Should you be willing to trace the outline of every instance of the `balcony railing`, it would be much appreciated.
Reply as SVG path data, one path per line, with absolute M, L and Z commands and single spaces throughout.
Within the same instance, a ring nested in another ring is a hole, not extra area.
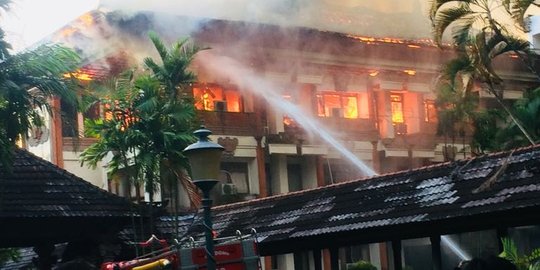
M 255 113 L 244 113 L 216 111 L 198 111 L 197 114 L 200 120 L 208 129 L 212 130 L 214 134 L 248 136 L 253 136 L 261 133 L 261 124 L 257 122 Z

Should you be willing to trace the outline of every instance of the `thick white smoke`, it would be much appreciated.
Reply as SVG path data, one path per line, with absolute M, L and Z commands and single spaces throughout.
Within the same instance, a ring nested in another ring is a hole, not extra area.
M 214 19 L 221 19 L 259 23 L 265 23 L 283 26 L 294 26 L 307 27 L 321 30 L 380 37 L 391 37 L 407 39 L 423 39 L 431 37 L 430 24 L 427 15 L 428 1 L 422 0 L 379 0 L 375 1 L 357 0 L 251 0 L 163 0 L 157 1 L 135 0 L 101 0 L 101 8 L 109 10 L 122 10 L 126 12 L 152 11 L 185 16 Z

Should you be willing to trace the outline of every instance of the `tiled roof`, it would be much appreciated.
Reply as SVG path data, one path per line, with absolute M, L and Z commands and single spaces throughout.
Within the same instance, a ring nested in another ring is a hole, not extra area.
M 248 231 L 252 228 L 257 229 L 262 246 L 281 241 L 302 241 L 317 238 L 334 240 L 331 236 L 341 234 L 341 237 L 362 237 L 365 242 L 390 240 L 393 236 L 405 238 L 408 234 L 407 230 L 414 230 L 417 235 L 429 236 L 435 232 L 440 233 L 448 232 L 461 227 L 473 231 L 479 223 L 493 228 L 504 225 L 503 219 L 516 220 L 534 219 L 540 223 L 537 213 L 540 213 L 540 145 L 480 157 L 363 179 L 341 183 L 323 187 L 214 208 L 214 228 L 221 236 L 234 235 L 235 230 Z M 385 230 L 385 234 L 377 238 L 371 234 Z
M 129 217 L 136 211 L 137 207 L 126 199 L 115 195 L 99 188 L 67 171 L 24 150 L 18 148 L 15 152 L 13 167 L 11 174 L 0 166 L 0 218 L 72 217 Z

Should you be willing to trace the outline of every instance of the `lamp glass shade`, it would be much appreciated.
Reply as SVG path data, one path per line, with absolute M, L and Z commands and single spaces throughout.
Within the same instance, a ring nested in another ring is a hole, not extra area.
M 188 157 L 190 163 L 192 174 L 192 180 L 218 179 L 220 171 L 220 163 L 223 149 L 217 148 L 199 148 L 199 149 L 186 152 L 186 156 Z

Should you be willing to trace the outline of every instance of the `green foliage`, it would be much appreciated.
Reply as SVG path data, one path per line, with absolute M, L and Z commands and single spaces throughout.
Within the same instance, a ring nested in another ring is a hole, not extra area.
M 514 241 L 509 238 L 505 237 L 501 239 L 503 247 L 503 252 L 499 256 L 508 260 L 512 262 L 516 266 L 518 270 L 540 270 L 540 248 L 537 248 L 531 251 L 531 253 L 527 255 L 523 254 L 518 254 L 518 250 L 516 245 Z
M 79 56 L 72 50 L 55 44 L 40 46 L 32 50 L 22 52 L 15 55 L 7 55 L 0 63 L 0 131 L 1 163 L 9 168 L 11 156 L 11 151 L 15 145 L 17 139 L 25 138 L 29 130 L 34 126 L 40 126 L 44 123 L 42 117 L 37 109 L 51 113 L 49 98 L 54 97 L 60 97 L 67 103 L 76 104 L 76 83 L 70 78 L 65 78 L 64 75 L 77 68 L 80 60 Z
M 377 268 L 370 263 L 370 262 L 362 260 L 360 260 L 352 264 L 347 266 L 347 270 L 377 270 Z
M 457 138 L 462 138 L 467 134 L 472 133 L 473 124 L 477 113 L 478 97 L 471 89 L 473 85 L 470 62 L 468 58 L 464 57 L 459 57 L 450 61 L 445 65 L 437 82 L 436 89 L 436 103 L 438 110 L 438 126 L 437 130 L 438 134 L 450 139 L 453 144 Z
M 20 254 L 18 250 L 14 248 L 1 248 L 0 251 L 0 267 L 7 262 L 11 260 L 12 261 L 18 261 L 20 258 Z
M 155 34 L 151 33 L 150 37 L 161 58 L 160 63 L 148 57 L 144 62 L 149 73 L 137 74 L 131 71 L 127 72 L 116 78 L 92 86 L 98 95 L 98 101 L 107 109 L 105 120 L 86 121 L 86 135 L 98 138 L 98 141 L 82 152 L 81 159 L 82 165 L 96 166 L 109 152 L 114 154 L 108 166 L 110 175 L 115 175 L 128 168 L 127 174 L 131 182 L 145 184 L 148 192 L 152 194 L 165 182 L 182 183 L 194 201 L 198 198 L 196 189 L 187 178 L 186 172 L 189 165 L 182 150 L 194 141 L 192 133 L 195 127 L 195 109 L 192 100 L 183 99 L 178 93 L 187 88 L 196 76 L 187 69 L 198 48 L 188 44 L 187 40 L 176 42 L 168 49 Z
M 511 0 L 496 0 L 492 1 L 478 0 L 431 0 L 430 16 L 435 41 L 442 46 L 443 35 L 451 28 L 453 41 L 458 54 L 456 58 L 452 60 L 443 68 L 439 88 L 448 88 L 449 90 L 439 89 L 438 98 L 447 103 L 441 116 L 440 133 L 455 136 L 454 124 L 473 126 L 489 137 L 494 138 L 493 133 L 485 134 L 493 131 L 493 122 L 498 120 L 495 114 L 482 114 L 478 115 L 467 107 L 459 108 L 461 99 L 466 100 L 474 84 L 493 95 L 505 112 L 499 115 L 505 115 L 511 120 L 515 127 L 524 136 L 517 136 L 523 138 L 530 144 L 534 144 L 534 139 L 529 128 L 524 126 L 525 120 L 521 120 L 517 112 L 508 107 L 502 99 L 503 81 L 493 67 L 493 60 L 499 56 L 511 52 L 521 59 L 534 74 L 540 79 L 531 62 L 535 55 L 531 49 L 528 41 L 520 39 L 513 35 L 513 30 L 506 29 L 512 25 L 501 24 L 498 20 L 503 21 L 500 10 L 506 9 L 510 15 L 514 12 L 526 10 L 535 1 Z M 473 143 L 473 148 L 480 152 L 495 145 L 489 145 L 488 140 L 481 140 L 482 135 L 478 134 L 474 138 L 480 139 Z M 520 16 L 511 16 L 518 21 Z M 448 99 L 452 94 L 457 97 Z M 480 123 L 475 123 L 476 119 Z
M 523 125 L 523 126 L 529 133 L 532 139 L 536 142 L 538 142 L 540 138 L 540 113 L 540 87 L 526 92 L 523 98 L 515 102 L 513 109 L 516 116 Z M 513 121 L 506 121 L 503 127 L 497 133 L 495 140 L 499 146 L 499 150 L 513 149 L 513 148 L 526 146 L 530 143 Z
M 473 123 L 474 131 L 473 138 L 471 144 L 474 153 L 478 155 L 483 154 L 490 151 L 496 151 L 500 149 L 501 144 L 497 139 L 497 135 L 501 128 L 499 124 L 501 122 L 507 117 L 502 111 L 495 109 L 479 110 L 475 115 Z

